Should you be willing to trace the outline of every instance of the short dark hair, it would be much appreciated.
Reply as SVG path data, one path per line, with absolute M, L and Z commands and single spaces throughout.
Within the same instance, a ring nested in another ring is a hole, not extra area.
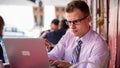
M 71 2 L 67 4 L 66 8 L 66 12 L 69 13 L 74 11 L 74 9 L 78 9 L 83 12 L 83 14 L 87 16 L 88 15 L 90 15 L 90 11 L 88 6 L 86 2 L 78 0 L 74 0 L 76 1 L 71 1 Z
M 57 19 L 53 19 L 51 23 L 52 24 L 59 25 L 59 20 Z
M 0 29 L 2 29 L 5 24 L 3 19 L 1 15 L 0 17 Z
M 66 21 L 66 19 L 62 19 L 61 22 L 61 27 L 67 29 L 70 27 L 66 24 L 67 19 Z

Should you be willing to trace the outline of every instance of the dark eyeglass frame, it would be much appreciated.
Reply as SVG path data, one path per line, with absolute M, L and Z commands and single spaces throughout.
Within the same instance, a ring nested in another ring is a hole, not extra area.
M 88 17 L 90 15 L 83 17 L 83 18 L 71 21 L 66 21 L 66 24 L 70 25 L 72 23 L 76 25 L 80 22 Z

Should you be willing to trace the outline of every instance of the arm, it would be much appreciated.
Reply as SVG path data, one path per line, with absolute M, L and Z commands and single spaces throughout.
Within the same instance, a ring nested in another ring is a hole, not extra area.
M 52 51 L 48 53 L 48 55 L 50 59 L 50 64 L 53 65 L 54 65 L 61 68 L 67 68 L 71 66 L 72 65 L 68 62 L 64 60 L 64 55 L 65 57 L 64 53 L 65 55 L 66 44 L 67 46 L 66 42 L 69 38 L 68 39 L 68 34 L 65 34 L 61 39 L 59 42 Z
M 90 58 L 89 57 L 88 62 L 93 62 L 94 64 L 92 64 L 88 63 L 87 68 L 92 68 L 90 67 L 95 68 L 91 66 L 95 65 L 93 66 L 97 67 L 96 66 L 100 68 L 106 68 L 106 66 L 108 63 L 109 54 L 108 49 L 106 44 L 101 41 L 100 41 L 96 42 L 96 43 L 93 48 Z
M 96 41 L 90 43 L 93 43 L 89 45 L 86 45 L 90 48 L 89 49 L 85 50 L 89 52 L 84 55 L 89 55 L 85 58 L 86 59 L 82 58 L 83 59 L 85 60 L 82 60 L 80 61 L 78 66 L 81 68 L 106 68 L 107 63 L 108 65 L 108 60 L 109 56 L 108 49 L 106 43 L 102 42 L 104 41 L 98 40 L 96 38 Z
M 62 60 L 64 57 L 66 46 L 70 44 L 65 42 L 67 42 L 67 39 L 68 41 L 70 37 L 69 36 L 69 32 L 67 32 L 60 40 L 57 45 L 55 45 L 54 49 L 51 49 L 53 50 L 49 52 L 48 55 L 49 58 L 58 60 Z
M 46 34 L 49 33 L 49 30 L 48 30 L 41 32 L 40 36 L 41 38 L 45 38 Z
M 72 65 L 70 63 L 62 60 L 56 60 L 50 59 L 49 61 L 51 66 L 55 66 L 59 68 L 68 68 Z
M 65 49 L 65 35 L 59 42 L 56 46 L 55 44 L 55 47 L 48 53 L 48 57 L 52 59 L 61 60 L 64 55 Z

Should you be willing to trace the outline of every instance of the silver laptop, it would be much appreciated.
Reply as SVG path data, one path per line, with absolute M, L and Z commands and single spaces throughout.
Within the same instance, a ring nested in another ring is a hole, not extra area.
M 47 51 L 45 45 L 44 40 L 40 38 L 7 38 L 9 39 L 5 38 L 4 41 L 5 46 L 8 57 L 10 64 L 10 68 L 49 68 L 49 64 L 48 60 Z

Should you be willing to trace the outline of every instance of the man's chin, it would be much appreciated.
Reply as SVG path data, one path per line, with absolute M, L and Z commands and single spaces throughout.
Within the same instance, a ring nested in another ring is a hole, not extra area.
M 76 32 L 72 32 L 75 37 L 80 36 L 76 33 L 78 32 L 74 33 Z
M 77 34 L 74 34 L 74 33 L 72 34 L 76 37 L 80 35 Z

